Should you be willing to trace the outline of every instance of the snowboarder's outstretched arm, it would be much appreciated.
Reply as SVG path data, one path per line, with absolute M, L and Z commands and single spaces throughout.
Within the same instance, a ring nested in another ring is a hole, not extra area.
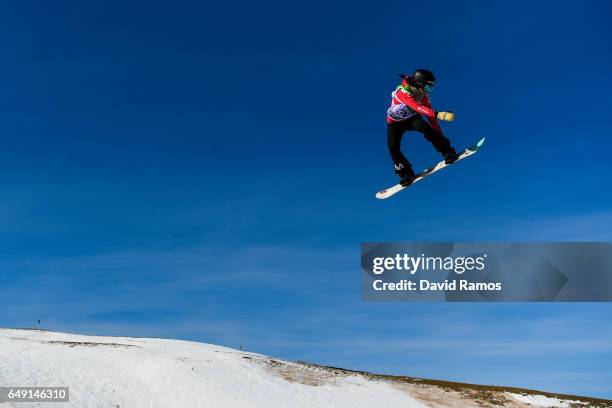
M 434 130 L 441 134 L 442 132 L 439 124 L 436 118 L 435 111 L 433 117 L 427 117 L 428 121 Z
M 403 92 L 398 92 L 395 96 L 398 100 L 429 119 L 435 119 L 436 115 L 427 98 L 423 102 L 419 102 L 413 98 L 410 94 Z
M 437 120 L 437 114 L 432 107 L 427 97 L 426 96 L 422 102 L 418 101 L 408 93 L 398 93 L 396 94 L 396 98 L 401 102 L 413 109 L 413 110 L 426 117 L 428 121 L 435 130 L 439 133 L 441 133 L 441 129 Z

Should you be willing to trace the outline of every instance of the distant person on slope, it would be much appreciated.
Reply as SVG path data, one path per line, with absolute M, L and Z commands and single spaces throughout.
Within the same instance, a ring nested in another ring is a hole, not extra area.
M 443 155 L 446 163 L 450 164 L 458 160 L 458 155 L 448 139 L 443 134 L 437 120 L 454 121 L 454 113 L 443 111 L 437 112 L 433 110 L 427 95 L 434 89 L 435 77 L 431 71 L 424 69 L 417 69 L 412 76 L 401 74 L 402 82 L 392 94 L 392 102 L 387 112 L 387 142 L 389 151 L 395 167 L 395 172 L 400 178 L 400 183 L 404 186 L 410 185 L 415 180 L 415 174 L 410 163 L 401 151 L 401 142 L 404 132 L 408 130 L 414 130 L 422 133 L 427 140 L 432 143 L 435 149 Z M 428 122 L 424 120 L 423 116 L 427 118 Z

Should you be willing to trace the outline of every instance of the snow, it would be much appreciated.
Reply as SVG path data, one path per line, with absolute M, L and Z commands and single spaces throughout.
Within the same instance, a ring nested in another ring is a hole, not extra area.
M 427 406 L 387 382 L 375 381 L 359 375 L 331 375 L 325 371 L 260 355 L 212 345 L 185 341 L 139 338 L 88 336 L 32 330 L 0 329 L 0 384 L 7 386 L 70 386 L 70 403 L 13 403 L 18 408 L 35 407 L 144 407 L 150 408 L 165 407 L 255 408 L 294 407 L 388 407 L 419 408 Z M 10 407 L 9 402 L 0 405 Z
M 572 404 L 579 404 L 579 401 L 570 401 L 553 398 L 542 395 L 525 394 L 507 393 L 514 399 L 523 403 L 528 404 L 534 407 L 551 408 L 571 408 Z
M 477 390 L 467 387 L 462 388 L 438 386 L 414 379 L 410 381 L 393 381 L 387 378 L 358 374 L 345 370 L 280 360 L 258 354 L 202 343 L 162 339 L 90 336 L 34 330 L 0 329 L 0 385 L 15 387 L 44 386 L 70 386 L 70 403 L 0 403 L 0 407 L 29 408 L 33 407 L 124 408 L 287 408 L 358 408 L 362 407 L 409 408 L 482 408 L 482 399 L 493 401 L 496 405 L 512 408 L 546 407 L 567 408 L 589 404 L 528 393 Z

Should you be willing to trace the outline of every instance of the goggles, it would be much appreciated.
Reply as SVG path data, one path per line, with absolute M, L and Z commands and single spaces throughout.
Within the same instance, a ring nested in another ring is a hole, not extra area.
M 432 92 L 434 88 L 434 84 L 432 83 L 426 83 L 428 84 L 424 84 L 422 88 L 426 93 L 430 93 Z

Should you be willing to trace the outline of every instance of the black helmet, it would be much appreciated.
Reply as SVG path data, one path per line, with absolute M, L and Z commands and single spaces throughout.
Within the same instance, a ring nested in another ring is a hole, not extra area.
M 414 71 L 412 77 L 412 81 L 414 85 L 428 92 L 432 90 L 436 80 L 434 74 L 430 71 L 426 69 L 418 69 Z

